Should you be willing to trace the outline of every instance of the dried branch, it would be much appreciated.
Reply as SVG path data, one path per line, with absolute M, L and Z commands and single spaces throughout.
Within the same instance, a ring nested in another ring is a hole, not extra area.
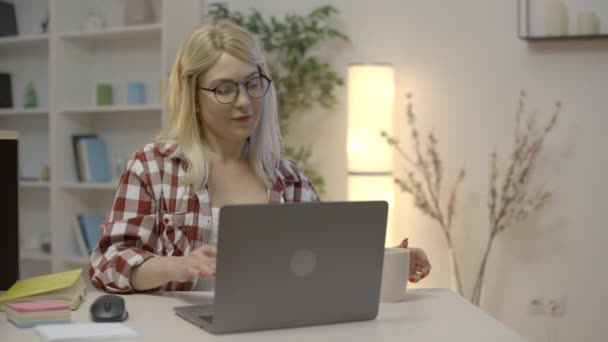
M 406 118 L 412 143 L 413 154 L 409 154 L 401 147 L 398 139 L 389 135 L 385 132 L 381 132 L 381 136 L 386 139 L 388 145 L 394 148 L 410 167 L 412 171 L 406 171 L 407 179 L 396 177 L 395 182 L 402 191 L 412 195 L 415 206 L 424 214 L 437 221 L 444 234 L 450 253 L 453 253 L 451 233 L 452 220 L 455 213 L 456 201 L 456 194 L 460 184 L 464 181 L 466 172 L 464 168 L 461 169 L 449 195 L 444 211 L 441 200 L 443 178 L 444 174 L 443 163 L 437 149 L 438 141 L 431 131 L 427 136 L 427 145 L 423 146 L 420 134 L 416 126 L 416 119 L 411 101 L 412 96 L 407 94 Z M 463 293 L 457 264 L 454 260 L 453 266 L 458 293 Z
M 536 128 L 536 115 L 534 111 L 527 119 L 525 130 L 520 126 L 525 105 L 524 99 L 526 95 L 522 90 L 515 115 L 514 146 L 502 182 L 502 186 L 498 187 L 499 172 L 498 168 L 497 153 L 493 152 L 491 156 L 491 168 L 489 180 L 490 187 L 488 203 L 490 223 L 490 237 L 477 276 L 472 297 L 473 303 L 478 304 L 480 299 L 487 258 L 496 235 L 514 224 L 527 218 L 533 213 L 543 207 L 551 195 L 550 191 L 545 190 L 544 186 L 540 186 L 531 191 L 531 177 L 545 138 L 554 127 L 557 121 L 561 107 L 561 102 L 556 102 L 554 111 L 547 125 L 539 132 Z

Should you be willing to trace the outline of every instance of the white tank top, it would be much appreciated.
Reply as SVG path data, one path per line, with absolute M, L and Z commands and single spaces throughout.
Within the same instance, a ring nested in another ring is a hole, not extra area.
M 215 287 L 215 281 L 213 277 L 208 275 L 203 278 L 196 278 L 194 287 L 193 287 L 192 291 L 213 291 Z M 208 243 L 212 244 L 217 245 L 218 234 L 219 230 L 219 222 L 220 208 L 213 207 L 211 215 L 212 221 L 212 230 L 210 236 L 210 240 Z
M 215 287 L 215 279 L 208 274 L 205 278 L 198 278 L 194 279 L 194 285 L 191 291 L 213 291 Z M 217 245 L 219 228 L 219 224 L 220 208 L 212 207 L 211 215 L 212 221 L 212 230 L 209 243 L 212 244 Z M 268 189 L 267 194 L 268 200 L 270 197 L 270 189 Z

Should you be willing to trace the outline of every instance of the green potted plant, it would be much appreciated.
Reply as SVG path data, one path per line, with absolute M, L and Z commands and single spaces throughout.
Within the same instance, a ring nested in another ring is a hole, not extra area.
M 327 62 L 313 53 L 313 49 L 323 42 L 335 40 L 349 42 L 348 36 L 329 26 L 330 19 L 340 12 L 332 6 L 325 6 L 315 9 L 307 15 L 288 14 L 282 18 L 272 16 L 268 19 L 263 17 L 259 11 L 253 9 L 249 15 L 236 11 L 230 11 L 224 3 L 210 3 L 209 15 L 212 21 L 229 20 L 246 29 L 259 39 L 266 56 L 277 94 L 279 116 L 281 132 L 284 136 L 288 134 L 289 122 L 292 115 L 305 112 L 318 106 L 326 110 L 334 110 L 337 100 L 334 89 L 345 84 L 343 80 L 331 67 Z M 311 146 L 292 147 L 294 146 L 285 146 L 285 157 L 295 163 L 307 176 L 322 195 L 326 191 L 323 177 L 315 170 L 310 162 Z

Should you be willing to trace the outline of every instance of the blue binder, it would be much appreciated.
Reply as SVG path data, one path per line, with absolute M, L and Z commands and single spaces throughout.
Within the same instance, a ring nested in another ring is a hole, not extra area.
M 84 138 L 85 140 L 87 152 L 87 157 L 89 165 L 90 177 L 90 182 L 107 182 L 111 181 L 111 177 L 105 142 L 98 137 L 92 138 Z
M 90 255 L 98 243 L 101 236 L 101 229 L 100 227 L 105 218 L 104 215 L 94 214 L 82 214 L 78 216 L 80 227 L 89 253 Z

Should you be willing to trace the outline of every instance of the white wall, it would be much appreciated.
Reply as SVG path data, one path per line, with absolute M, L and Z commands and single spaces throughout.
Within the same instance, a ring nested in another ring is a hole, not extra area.
M 513 227 L 497 238 L 490 260 L 483 308 L 527 338 L 536 341 L 547 340 L 548 323 L 555 341 L 598 341 L 608 339 L 608 328 L 605 323 L 608 316 L 608 268 L 604 265 L 608 256 L 608 231 L 604 218 L 608 186 L 603 177 L 608 161 L 604 148 L 606 139 L 604 131 L 608 124 L 608 41 L 529 44 L 516 38 L 516 1 L 482 0 L 454 1 L 414 1 L 410 0 L 356 1 L 321 0 L 295 1 L 273 0 L 241 1 L 231 0 L 232 9 L 246 10 L 254 6 L 264 14 L 305 13 L 320 5 L 333 4 L 342 11 L 336 24 L 352 38 L 352 44 L 334 46 L 331 50 L 332 63 L 341 74 L 346 75 L 346 65 L 351 62 L 383 61 L 393 63 L 397 69 L 398 93 L 413 92 L 415 109 L 422 129 L 434 128 L 440 142 L 440 152 L 447 165 L 446 176 L 454 176 L 455 168 L 464 163 L 468 172 L 464 190 L 460 195 L 454 227 L 459 260 L 464 274 L 464 283 L 469 295 L 488 234 L 486 201 L 489 155 L 495 146 L 503 158 L 510 145 L 514 110 L 520 89 L 527 89 L 529 106 L 537 109 L 542 118 L 547 118 L 557 98 L 564 102 L 563 113 L 555 130 L 548 138 L 535 179 L 553 187 L 556 196 L 538 217 L 521 226 Z M 340 200 L 346 197 L 346 159 L 345 154 L 346 90 L 338 92 L 343 101 L 335 113 L 314 112 L 295 122 L 301 129 L 292 129 L 288 141 L 314 144 L 314 160 L 328 183 L 327 200 Z M 414 245 L 423 246 L 429 253 L 433 263 L 433 272 L 420 286 L 449 287 L 449 272 L 444 242 L 437 226 L 416 212 L 408 196 L 401 194 L 397 197 L 396 222 Z M 539 294 L 547 296 L 566 296 L 566 315 L 551 322 L 542 317 L 528 315 L 526 305 L 530 297 Z M 403 100 L 399 100 L 397 107 L 399 136 L 404 140 Z

